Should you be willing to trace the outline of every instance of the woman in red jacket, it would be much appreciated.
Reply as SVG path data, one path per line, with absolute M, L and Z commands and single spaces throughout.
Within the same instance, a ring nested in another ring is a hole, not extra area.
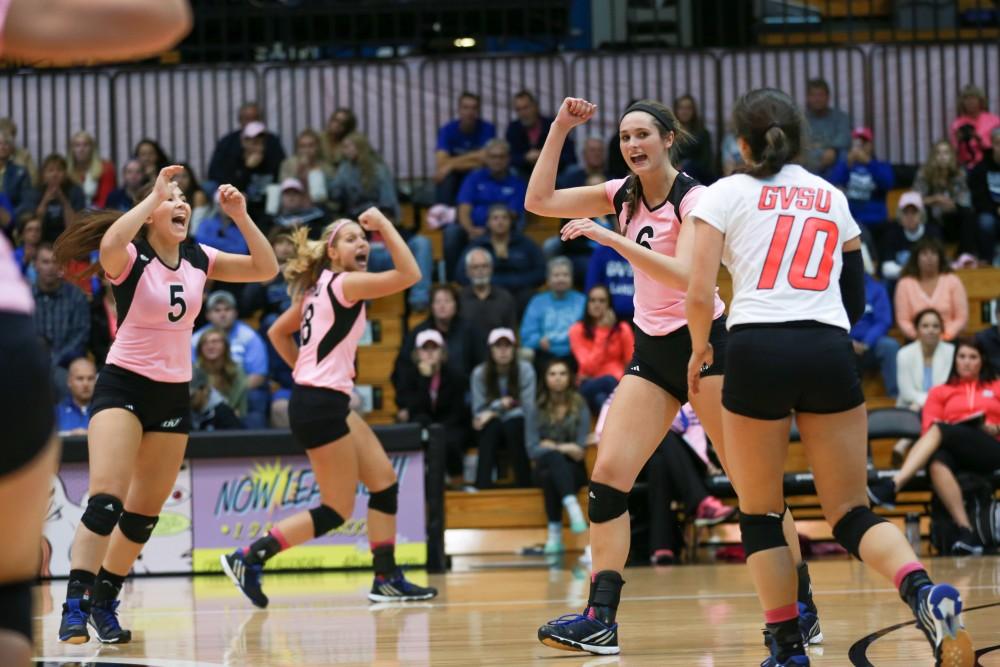
M 603 285 L 596 285 L 589 290 L 584 317 L 570 327 L 569 333 L 570 347 L 578 365 L 579 391 L 586 401 L 592 414 L 598 414 L 607 398 L 613 393 L 633 353 L 634 339 L 632 329 L 627 323 L 619 321 L 611 305 L 611 297 L 608 288 Z
M 952 546 L 952 553 L 978 555 L 984 550 L 972 531 L 955 473 L 959 471 L 985 472 L 1000 469 L 1000 383 L 980 343 L 970 338 L 957 340 L 954 362 L 947 383 L 931 388 L 923 410 L 923 435 L 914 445 L 903 465 L 892 480 L 880 480 L 870 487 L 869 493 L 876 504 L 892 504 L 896 493 L 904 488 L 916 473 L 930 462 L 929 471 L 934 491 L 960 529 L 959 539 Z

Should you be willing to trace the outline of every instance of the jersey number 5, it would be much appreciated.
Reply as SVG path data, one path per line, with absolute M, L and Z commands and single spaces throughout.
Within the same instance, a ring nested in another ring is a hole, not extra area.
M 823 291 L 828 288 L 834 263 L 834 254 L 839 238 L 838 226 L 832 221 L 815 217 L 808 217 L 805 221 L 787 276 L 789 285 L 795 289 L 817 291 Z M 788 245 L 790 235 L 796 216 L 787 214 L 779 215 L 766 260 L 758 284 L 758 289 L 766 290 L 773 289 Z M 805 275 L 813 254 L 819 232 L 824 233 L 824 240 L 818 266 L 813 276 Z
M 179 306 L 179 312 L 167 312 L 168 321 L 175 323 L 181 320 L 186 313 L 187 308 L 186 303 L 182 297 L 184 286 L 180 284 L 173 284 L 169 286 L 170 294 L 170 307 L 173 308 Z

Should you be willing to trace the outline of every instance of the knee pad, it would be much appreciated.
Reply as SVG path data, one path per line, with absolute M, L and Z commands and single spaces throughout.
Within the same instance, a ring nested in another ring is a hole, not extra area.
M 386 514 L 393 515 L 397 514 L 398 504 L 398 482 L 396 482 L 381 491 L 369 493 L 368 509 L 373 509 Z
M 749 514 L 741 512 L 739 519 L 743 546 L 747 558 L 759 551 L 788 546 L 783 531 L 783 514 L 773 513 L 759 515 L 755 514 Z
M 320 505 L 309 510 L 314 526 L 314 536 L 318 537 L 341 526 L 346 521 L 336 510 L 326 505 Z
M 588 498 L 588 516 L 591 523 L 601 523 L 610 521 L 626 513 L 628 509 L 628 498 L 629 494 L 599 482 L 591 481 L 589 485 Z
M 145 544 L 149 540 L 158 521 L 159 516 L 148 516 L 132 513 L 128 511 L 123 511 L 119 521 L 119 527 L 123 535 L 129 540 L 139 544 Z
M 81 522 L 90 530 L 99 535 L 106 536 L 110 534 L 117 523 L 123 511 L 123 502 L 113 495 L 100 493 L 90 497 L 86 508 L 81 518 Z
M 856 506 L 843 516 L 832 529 L 835 540 L 857 559 L 861 560 L 859 552 L 860 542 L 867 531 L 878 524 L 887 522 L 887 520 L 877 515 L 867 506 Z
M 0 585 L 0 629 L 7 630 L 23 635 L 28 641 L 32 642 L 32 609 L 31 582 L 25 581 L 10 584 Z

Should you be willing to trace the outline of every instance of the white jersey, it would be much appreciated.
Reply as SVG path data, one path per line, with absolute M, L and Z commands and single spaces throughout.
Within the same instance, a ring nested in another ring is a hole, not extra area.
M 849 330 L 850 326 L 840 293 L 839 280 L 843 264 L 842 245 L 861 233 L 849 210 L 846 196 L 828 182 L 797 165 L 789 164 L 773 177 L 762 179 L 740 174 L 720 179 L 706 190 L 691 214 L 726 235 L 722 260 L 733 278 L 733 296 L 726 325 L 815 321 Z

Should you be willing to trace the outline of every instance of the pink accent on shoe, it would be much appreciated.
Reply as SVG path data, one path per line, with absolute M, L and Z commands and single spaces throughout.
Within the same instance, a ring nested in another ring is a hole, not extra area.
M 596 619 L 596 614 L 593 608 L 588 606 L 585 616 L 588 618 L 593 620 Z
M 269 531 L 272 537 L 274 537 L 279 544 L 282 550 L 286 550 L 291 546 L 280 530 L 276 525 Z
M 597 572 L 593 572 L 592 570 L 591 577 L 591 583 L 596 582 L 596 578 Z
M 925 570 L 924 566 L 919 561 L 913 561 L 915 562 L 908 563 L 900 567 L 893 578 L 894 585 L 898 590 L 901 585 L 904 578 L 911 573 L 916 571 Z
M 713 496 L 706 496 L 699 504 L 696 513 L 696 518 L 705 519 L 711 519 L 732 511 L 729 507 L 725 505 L 717 498 Z
M 794 603 L 786 606 L 770 610 L 765 610 L 764 615 L 766 623 L 771 624 L 779 623 L 799 617 L 798 603 Z
M 244 556 L 248 554 L 249 554 L 250 549 L 248 545 L 239 550 Z
M 394 546 L 394 539 L 388 539 L 390 540 L 376 541 L 370 541 L 370 549 L 373 550 L 379 547 L 388 546 Z

